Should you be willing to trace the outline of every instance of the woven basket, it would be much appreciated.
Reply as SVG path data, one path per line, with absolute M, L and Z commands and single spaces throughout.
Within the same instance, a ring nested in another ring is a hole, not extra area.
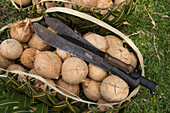
M 130 0 L 120 4 L 120 5 L 106 8 L 91 7 L 81 6 L 74 3 L 63 0 L 42 0 L 35 5 L 30 4 L 30 5 L 24 7 L 24 6 L 22 7 L 18 5 L 12 0 L 11 1 L 12 3 L 15 7 L 16 8 L 21 11 L 26 11 L 28 12 L 35 17 L 36 16 L 43 15 L 45 10 L 47 9 L 45 2 L 49 1 L 53 1 L 54 5 L 57 7 L 64 7 L 65 2 L 66 3 L 70 5 L 70 9 L 71 8 L 78 11 L 86 13 L 105 22 L 114 27 L 118 27 L 122 25 L 123 23 L 127 18 L 130 13 L 134 8 L 136 3 L 136 0 Z M 67 16 L 66 16 L 61 13 L 59 13 L 54 16 L 60 17 L 65 20 L 66 18 L 67 20 Z M 39 8 L 39 14 L 37 14 L 37 5 Z M 120 11 L 120 7 L 122 7 L 121 9 Z
M 61 108 L 61 109 L 67 106 L 69 107 L 71 111 L 74 111 L 75 106 L 71 104 L 74 104 L 78 102 L 88 104 L 88 107 L 90 111 L 94 111 L 94 112 L 98 111 L 98 106 L 102 105 L 111 107 L 110 111 L 114 111 L 115 110 L 120 109 L 125 106 L 127 102 L 130 102 L 131 98 L 135 96 L 138 92 L 140 88 L 140 85 L 137 87 L 132 91 L 130 93 L 127 98 L 122 101 L 118 102 L 111 103 L 107 104 L 98 104 L 94 102 L 81 99 L 80 97 L 75 96 L 71 96 L 66 94 L 61 91 L 56 87 L 55 87 L 49 83 L 43 78 L 39 76 L 23 72 L 19 71 L 9 71 L 1 68 L 0 71 L 0 75 L 5 75 L 2 77 L 0 77 L 1 80 L 7 85 L 18 91 L 26 94 L 31 98 L 38 100 L 55 109 Z M 141 75 L 144 76 L 144 67 L 143 58 L 140 52 L 133 42 L 131 40 L 118 30 L 114 28 L 106 23 L 96 18 L 81 12 L 66 8 L 62 7 L 55 7 L 47 9 L 44 13 L 47 14 L 48 14 L 56 12 L 60 12 L 80 18 L 91 22 L 97 25 L 102 27 L 117 35 L 121 38 L 126 41 L 126 42 L 137 55 L 141 69 Z M 36 89 L 32 84 L 35 79 L 37 79 L 43 82 L 53 89 L 51 89 L 51 90 L 47 87 L 45 92 L 41 92 Z M 67 97 L 72 99 L 73 101 L 69 100 L 69 102 L 66 97 L 66 100 L 64 101 L 60 101 L 55 97 L 51 94 L 56 92 L 58 92 Z M 5 38 L 10 38 L 8 30 L 9 29 L 11 25 L 10 24 L 5 26 L 0 29 L 0 33 L 6 34 L 7 35 L 3 37 Z M 27 80 L 23 83 L 17 81 L 18 77 L 21 73 L 22 74 L 27 76 Z M 34 22 L 42 20 L 44 18 L 42 15 L 41 17 L 33 19 L 30 20 L 33 22 Z M 28 77 L 33 77 L 33 79 L 29 80 Z

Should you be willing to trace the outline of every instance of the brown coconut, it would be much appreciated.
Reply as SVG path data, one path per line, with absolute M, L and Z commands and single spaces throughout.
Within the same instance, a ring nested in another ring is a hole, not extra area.
M 16 59 L 20 57 L 23 51 L 23 47 L 22 46 L 17 40 L 13 39 L 8 39 L 4 40 L 1 44 L 1 51 L 0 51 L 2 56 L 8 59 L 12 59 L 12 60 Z
M 62 76 L 63 80 L 70 84 L 78 84 L 85 80 L 86 77 L 88 73 L 88 69 L 87 65 L 84 61 L 80 59 L 75 57 L 70 57 L 72 58 L 67 58 L 64 62 L 62 66 Z
M 32 4 L 34 5 L 38 3 L 38 2 L 42 0 L 32 0 Z
M 36 49 L 32 48 L 27 48 L 29 49 L 24 50 L 22 54 L 20 59 L 22 64 L 27 67 L 29 68 L 33 68 L 34 66 L 34 61 L 36 53 Z
M 137 64 L 137 57 L 133 54 L 135 53 L 130 52 L 131 59 L 131 63 L 130 64 L 135 68 Z
M 78 7 L 74 4 L 66 3 L 65 3 L 64 2 L 64 6 L 67 8 L 72 8 L 72 4 L 75 9 Z M 67 1 L 75 3 L 77 3 L 77 1 L 73 0 L 65 0 Z
M 97 4 L 97 0 L 75 0 L 71 1 L 79 5 L 83 6 L 92 7 L 96 7 Z
M 107 45 L 107 48 L 110 48 L 112 46 L 123 46 L 123 41 L 121 40 L 117 37 L 113 35 L 109 35 L 105 36 L 105 37 Z
M 66 59 L 71 57 L 72 56 L 68 53 L 66 53 L 66 52 L 59 49 L 56 49 L 56 52 L 57 54 L 63 61 L 66 60 Z
M 102 8 L 106 8 L 114 6 L 113 5 L 113 4 L 112 0 L 97 0 L 97 7 Z M 107 10 L 101 10 L 101 14 L 103 14 L 103 15 L 107 13 L 109 11 Z
M 0 67 L 5 69 L 8 68 L 9 65 L 13 64 L 13 61 L 5 58 L 0 54 Z
M 125 4 L 126 4 L 126 1 L 129 2 L 130 0 L 116 0 L 114 1 L 114 5 L 118 6 L 117 5 L 120 5 L 121 4 L 121 6 L 118 8 L 120 10 L 122 9 L 122 6 Z M 121 3 L 122 3 L 122 4 Z
M 30 46 L 28 47 L 34 48 L 40 50 L 46 50 L 50 49 L 50 45 L 49 45 L 46 43 L 41 39 L 34 33 L 28 44 Z
M 34 66 L 37 72 L 43 77 L 49 79 L 58 79 L 58 78 L 60 74 L 62 63 L 62 62 L 58 55 L 50 51 L 46 51 L 38 53 L 35 57 Z
M 24 21 L 21 21 L 12 25 L 11 24 L 10 34 L 12 38 L 17 40 L 21 43 L 25 43 L 29 41 L 33 33 L 33 26 L 31 22 L 27 17 Z
M 88 76 L 92 79 L 96 81 L 102 81 L 107 75 L 107 71 L 103 69 L 92 64 L 89 64 L 89 71 Z
M 121 46 L 112 46 L 107 50 L 107 54 L 108 53 L 112 56 L 128 64 L 132 63 L 131 62 L 131 56 L 128 50 L 128 49 L 125 48 Z
M 107 48 L 106 41 L 104 37 L 94 33 L 86 33 L 83 37 L 94 46 L 99 49 L 105 52 Z
M 36 72 L 35 68 L 32 69 L 28 72 L 31 74 L 39 75 L 37 71 Z
M 24 5 L 22 6 L 29 5 L 31 2 L 31 0 L 13 0 L 14 2 L 21 6 Z
M 78 83 L 77 85 L 73 85 L 66 83 L 61 77 L 58 81 L 57 79 L 56 85 L 58 86 L 59 90 L 60 90 L 64 93 L 71 96 L 77 95 L 78 97 L 79 95 L 80 90 L 79 92 L 80 89 Z M 66 97 L 63 95 L 59 93 L 57 93 L 57 97 L 61 100 L 65 100 Z
M 56 7 L 54 2 L 45 2 L 45 5 L 47 9 L 52 7 Z
M 101 87 L 100 85 L 100 89 L 102 96 L 106 101 L 111 102 L 116 102 L 124 100 L 128 95 L 129 91 L 129 87 L 127 83 L 117 76 L 115 75 L 111 75 L 107 77 L 102 81 Z
M 100 111 L 107 111 L 111 108 L 110 107 L 102 105 L 100 105 L 99 110 Z M 103 99 L 99 99 L 101 100 L 98 100 L 97 104 L 108 104 L 108 102 L 107 102 Z
M 34 84 L 33 85 L 37 90 L 41 92 L 45 92 L 46 90 L 47 85 L 51 91 L 52 88 L 43 82 L 39 80 L 35 80 Z M 45 79 L 48 83 L 55 87 L 56 87 L 56 85 L 54 81 L 50 79 Z M 56 94 L 56 92 L 51 95 L 55 96 Z
M 97 82 L 91 79 L 86 78 L 85 81 L 84 83 L 83 81 L 83 85 L 82 83 L 84 93 L 88 99 L 95 101 L 97 101 L 103 97 L 101 97 L 100 88 L 101 82 Z
M 7 69 L 7 70 L 12 71 L 19 71 L 26 72 L 26 71 L 23 66 L 22 66 L 18 64 L 14 64 L 10 65 Z M 26 76 L 22 74 L 19 74 L 18 79 L 18 81 L 23 82 L 25 82 L 26 78 Z

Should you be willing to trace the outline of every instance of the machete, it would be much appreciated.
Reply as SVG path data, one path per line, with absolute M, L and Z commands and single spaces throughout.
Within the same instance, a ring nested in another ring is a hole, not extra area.
M 150 89 L 152 94 L 154 94 L 155 88 L 157 84 L 133 72 L 129 74 L 126 73 L 129 73 L 133 69 L 131 66 L 124 63 L 119 60 L 112 57 L 108 54 L 103 52 L 96 48 L 83 38 L 79 35 L 74 32 L 73 30 L 68 27 L 63 23 L 57 20 L 58 21 L 57 23 L 54 19 L 55 22 L 47 20 L 48 18 L 46 20 L 47 25 L 48 25 L 54 29 L 56 31 L 60 33 L 58 35 L 52 32 L 38 23 L 34 23 L 34 25 L 35 33 L 43 40 L 54 47 L 58 48 L 67 52 L 88 62 L 98 66 L 112 73 L 116 74 L 124 80 L 133 88 L 137 87 L 138 84 L 142 84 L 141 85 Z M 62 32 L 59 32 L 59 28 L 62 29 Z M 48 23 L 52 23 L 51 25 Z

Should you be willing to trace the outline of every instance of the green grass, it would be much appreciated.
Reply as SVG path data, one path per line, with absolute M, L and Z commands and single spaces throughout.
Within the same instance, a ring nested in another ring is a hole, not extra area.
M 145 69 L 146 77 L 152 80 L 157 83 L 158 83 L 158 87 L 156 89 L 156 95 L 152 96 L 149 91 L 149 90 L 143 87 L 142 87 L 137 95 L 132 101 L 132 102 L 123 109 L 122 112 L 127 113 L 131 112 L 138 113 L 143 113 L 147 112 L 152 113 L 166 113 L 170 112 L 170 103 L 169 99 L 170 99 L 169 93 L 170 95 L 169 87 L 170 83 L 169 81 L 170 77 L 170 73 L 169 50 L 170 52 L 169 45 L 170 41 L 169 39 L 170 23 L 169 19 L 170 13 L 169 0 L 138 0 L 136 7 L 133 13 L 129 16 L 127 21 L 132 25 L 130 26 L 125 25 L 120 27 L 119 30 L 123 32 L 124 34 L 129 35 L 137 32 L 140 31 L 141 33 L 131 36 L 130 37 L 134 42 L 137 46 L 141 52 L 144 58 L 145 64 Z M 10 2 L 5 2 L 5 0 L 1 0 L 0 3 L 0 28 L 5 25 L 22 19 L 26 17 L 26 14 L 18 12 L 11 4 Z M 151 19 L 148 14 L 147 11 L 149 12 L 156 24 L 155 29 L 151 29 L 153 28 L 152 22 L 151 24 Z M 158 56 L 160 57 L 160 62 L 158 57 Z

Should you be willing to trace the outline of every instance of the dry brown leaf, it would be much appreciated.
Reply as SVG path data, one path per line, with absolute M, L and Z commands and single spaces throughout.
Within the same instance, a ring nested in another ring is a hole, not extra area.
M 154 36 L 154 46 L 156 53 L 156 55 L 160 63 L 160 59 L 161 60 L 156 47 L 156 43 L 155 42 L 156 38 L 155 34 L 151 34 Z
M 125 25 L 127 25 L 131 26 L 131 24 L 126 21 L 122 23 Z
M 146 8 L 147 7 L 144 7 L 152 21 L 151 23 L 153 24 L 153 28 L 151 29 L 155 29 L 156 25 L 155 22 L 150 14 Z
M 144 35 L 146 34 L 142 31 L 138 31 L 135 33 L 131 34 L 126 37 L 129 37 L 135 35 L 142 33 Z

